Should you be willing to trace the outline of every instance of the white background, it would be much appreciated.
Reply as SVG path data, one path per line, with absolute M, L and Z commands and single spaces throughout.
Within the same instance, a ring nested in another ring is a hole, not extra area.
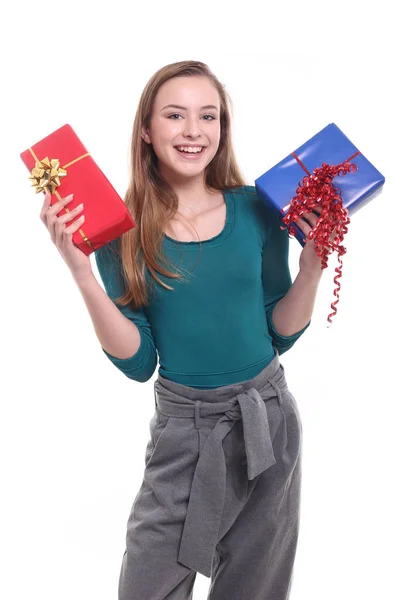
M 69 122 L 122 197 L 128 181 L 128 153 L 133 120 L 142 89 L 157 68 L 186 58 L 206 62 L 226 87 L 234 102 L 234 140 L 237 157 L 249 184 L 330 122 L 336 123 L 387 179 L 382 193 L 354 216 L 347 236 L 338 313 L 328 330 L 326 319 L 333 297 L 336 256 L 332 256 L 320 285 L 311 326 L 302 338 L 281 359 L 301 412 L 304 432 L 302 518 L 291 600 L 368 600 L 400 598 L 399 563 L 398 425 L 399 421 L 398 354 L 398 187 L 399 95 L 395 88 L 398 77 L 398 23 L 388 2 L 287 2 L 281 3 L 175 2 L 113 2 L 53 4 L 8 3 L 3 14 L 1 124 L 2 197 L 1 426 L 0 596 L 5 599 L 115 600 L 128 515 L 142 479 L 149 421 L 154 411 L 153 380 L 142 384 L 126 379 L 103 354 L 82 299 L 67 268 L 39 217 L 43 197 L 31 190 L 20 153 L 65 123 Z M 193 600 L 205 600 L 210 580 L 198 574 Z M 290 241 L 290 264 L 293 278 L 297 275 L 300 244 Z

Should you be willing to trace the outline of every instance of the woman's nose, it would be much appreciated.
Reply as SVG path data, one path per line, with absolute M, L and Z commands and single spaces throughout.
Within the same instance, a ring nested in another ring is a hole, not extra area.
M 194 136 L 200 133 L 200 124 L 197 118 L 198 117 L 190 118 L 189 117 L 185 119 L 184 126 L 184 130 L 186 134 L 190 134 Z

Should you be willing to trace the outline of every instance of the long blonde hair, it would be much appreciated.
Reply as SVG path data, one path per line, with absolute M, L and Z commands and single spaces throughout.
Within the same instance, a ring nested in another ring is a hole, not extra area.
M 162 84 L 174 77 L 198 75 L 207 77 L 220 94 L 220 121 L 221 128 L 219 149 L 205 170 L 205 186 L 210 191 L 232 189 L 246 184 L 234 155 L 231 130 L 231 118 L 228 107 L 228 101 L 232 106 L 231 97 L 206 64 L 196 61 L 182 61 L 167 65 L 157 71 L 148 82 L 141 95 L 133 126 L 130 153 L 130 178 L 124 201 L 137 226 L 118 237 L 118 253 L 121 259 L 122 271 L 125 281 L 125 293 L 115 301 L 122 305 L 130 304 L 135 308 L 139 308 L 149 303 L 145 272 L 145 265 L 153 279 L 165 288 L 170 290 L 174 289 L 167 285 L 157 276 L 157 272 L 172 278 L 182 278 L 179 273 L 170 272 L 162 247 L 164 229 L 178 209 L 178 197 L 169 184 L 162 176 L 157 166 L 157 158 L 152 145 L 145 142 L 142 137 L 142 127 L 148 128 L 156 95 Z M 166 268 L 159 263 L 157 259 L 164 264 Z

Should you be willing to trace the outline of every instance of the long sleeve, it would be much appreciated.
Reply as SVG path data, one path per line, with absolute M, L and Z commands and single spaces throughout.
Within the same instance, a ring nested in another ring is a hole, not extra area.
M 266 314 L 268 329 L 273 341 L 273 345 L 280 355 L 291 348 L 309 326 L 311 321 L 301 330 L 290 336 L 285 336 L 281 335 L 276 331 L 272 321 L 272 313 L 278 301 L 285 296 L 292 284 L 288 261 L 289 255 L 289 239 L 287 231 L 280 229 L 281 222 L 277 213 L 265 205 L 260 210 L 267 225 L 264 229 L 264 241 L 262 261 L 262 275 L 264 295 L 264 303 Z
M 157 363 L 157 354 L 151 330 L 150 324 L 143 309 L 134 309 L 128 305 L 123 307 L 115 303 L 115 299 L 122 295 L 125 290 L 124 281 L 121 269 L 121 258 L 112 251 L 111 246 L 116 247 L 112 242 L 95 251 L 95 256 L 96 264 L 107 294 L 114 302 L 123 315 L 133 322 L 138 328 L 140 333 L 141 341 L 138 351 L 131 357 L 124 359 L 115 357 L 110 354 L 103 348 L 102 349 L 111 362 L 123 373 L 129 378 L 140 382 L 144 382 L 150 379 L 156 369 Z

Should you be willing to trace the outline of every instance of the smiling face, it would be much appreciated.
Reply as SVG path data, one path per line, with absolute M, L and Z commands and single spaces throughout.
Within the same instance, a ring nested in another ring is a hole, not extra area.
M 159 89 L 154 102 L 149 130 L 143 129 L 142 136 L 147 143 L 151 143 L 158 158 L 158 167 L 164 178 L 170 181 L 181 182 L 193 178 L 198 178 L 217 153 L 220 140 L 220 101 L 218 92 L 206 76 L 183 76 L 173 78 L 164 83 Z M 193 150 L 202 148 L 201 153 L 185 153 L 177 150 L 183 146 L 191 146 Z

